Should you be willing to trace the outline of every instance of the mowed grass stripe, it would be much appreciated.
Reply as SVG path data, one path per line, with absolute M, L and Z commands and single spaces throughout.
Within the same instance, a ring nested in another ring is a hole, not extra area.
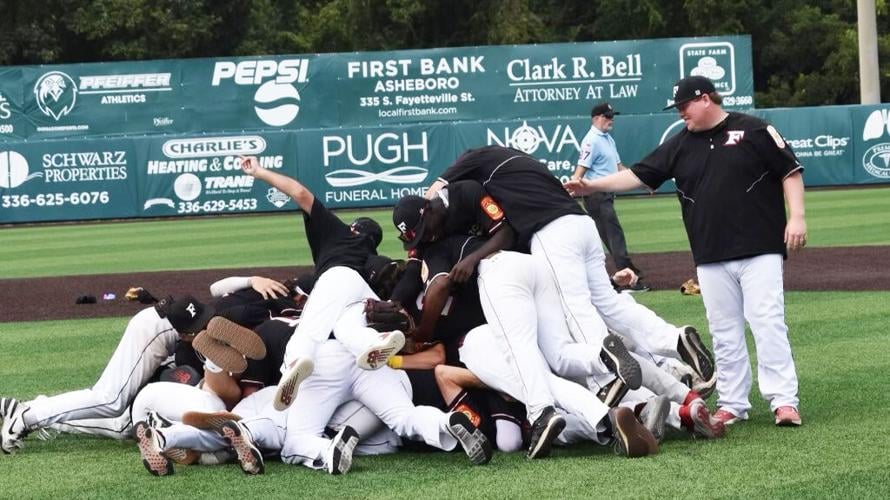
M 6 278 L 167 270 L 294 265 L 311 265 L 301 216 L 297 213 L 241 217 L 211 217 L 194 219 L 8 228 L 0 230 L 0 278 Z M 890 245 L 890 188 L 811 191 L 807 193 L 807 215 L 810 247 L 827 246 Z M 616 205 L 632 253 L 675 251 L 688 251 L 689 246 L 681 218 L 679 205 L 674 195 L 619 198 Z M 388 208 L 364 211 L 346 210 L 338 212 L 343 220 L 350 221 L 359 215 L 373 217 L 384 228 L 384 242 L 378 251 L 389 256 L 404 256 Z

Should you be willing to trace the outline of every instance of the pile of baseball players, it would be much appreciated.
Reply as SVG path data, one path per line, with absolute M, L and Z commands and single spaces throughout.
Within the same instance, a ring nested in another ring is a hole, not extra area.
M 301 209 L 315 272 L 282 283 L 260 276 L 226 278 L 211 285 L 212 302 L 205 304 L 190 296 L 164 298 L 133 316 L 105 370 L 92 388 L 26 401 L 0 398 L 2 452 L 9 454 L 22 449 L 26 435 L 48 440 L 61 431 L 136 440 L 144 468 L 154 475 L 170 475 L 177 465 L 237 463 L 245 474 L 262 474 L 268 457 L 336 474 L 349 472 L 354 457 L 423 448 L 463 451 L 473 465 L 489 463 L 494 452 L 525 451 L 529 459 L 547 458 L 555 447 L 587 441 L 614 448 L 617 454 L 633 458 L 654 454 L 669 430 L 704 438 L 722 438 L 728 425 L 747 418 L 751 377 L 744 342 L 744 320 L 750 322 L 757 343 L 761 391 L 770 402 L 778 425 L 799 425 L 796 378 L 784 321 L 781 282 L 782 256 L 805 243 L 801 198 L 785 183 L 800 181 L 800 166 L 775 129 L 754 117 L 722 111 L 717 92 L 709 80 L 695 76 L 678 82 L 673 101 L 688 126 L 637 165 L 611 176 L 561 184 L 537 159 L 507 147 L 470 149 L 453 163 L 423 196 L 404 196 L 393 209 L 393 222 L 409 257 L 396 260 L 376 254 L 384 231 L 369 217 L 345 224 L 297 180 L 261 167 L 255 157 L 242 158 L 242 170 L 291 197 Z M 717 354 L 716 363 L 694 327 L 672 325 L 619 289 L 633 286 L 639 278 L 631 267 L 608 276 L 602 242 L 595 224 L 570 194 L 657 186 L 672 176 L 676 179 Z M 719 410 L 712 416 L 704 400 L 717 388 Z M 722 165 L 739 166 L 725 182 L 715 170 Z M 784 226 L 783 188 L 791 209 L 791 220 Z M 708 223 L 715 218 L 730 219 L 725 230 Z M 735 222 L 753 216 L 759 223 L 739 228 Z M 767 297 L 751 297 L 752 284 Z M 744 203 L 743 211 L 725 204 Z

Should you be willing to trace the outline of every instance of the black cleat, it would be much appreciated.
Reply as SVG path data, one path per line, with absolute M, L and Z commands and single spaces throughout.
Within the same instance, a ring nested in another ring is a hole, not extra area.
M 483 465 L 488 463 L 491 459 L 493 454 L 491 445 L 484 433 L 472 423 L 467 415 L 458 411 L 450 414 L 448 426 L 449 431 L 459 442 L 472 463 L 475 465 Z
M 616 377 L 614 380 L 603 386 L 597 393 L 597 397 L 607 406 L 611 408 L 615 407 L 621 402 L 628 391 L 628 388 L 621 378 Z
M 681 359 L 691 367 L 702 380 L 704 385 L 712 387 L 716 381 L 713 356 L 703 343 L 696 329 L 691 326 L 685 326 L 683 331 L 679 337 L 677 349 Z
M 354 450 L 359 441 L 360 437 L 356 430 L 347 425 L 342 427 L 333 439 L 326 455 L 325 461 L 328 472 L 333 475 L 340 475 L 345 474 L 350 470 L 352 463 Z
M 566 423 L 564 418 L 556 412 L 552 406 L 546 407 L 540 417 L 533 423 L 531 431 L 531 440 L 529 448 L 527 452 L 527 458 L 532 459 L 544 458 L 550 455 L 553 441 L 556 439 L 565 427 Z
M 642 383 L 642 372 L 638 362 L 632 357 L 619 337 L 610 333 L 603 340 L 603 346 L 600 356 L 606 366 L 622 380 L 627 387 L 627 389 L 634 390 L 638 389 Z

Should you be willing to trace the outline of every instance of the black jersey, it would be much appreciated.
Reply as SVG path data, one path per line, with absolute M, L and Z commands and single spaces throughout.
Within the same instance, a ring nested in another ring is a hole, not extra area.
M 449 298 L 434 331 L 434 339 L 441 341 L 446 345 L 446 351 L 451 346 L 456 346 L 458 339 L 462 338 L 468 331 L 486 323 L 479 299 L 479 291 L 475 274 L 465 283 L 452 287 Z M 438 275 L 447 274 L 463 257 L 479 248 L 486 240 L 472 236 L 456 236 L 450 236 L 427 247 L 423 256 L 423 279 L 428 284 Z
M 477 235 L 486 236 L 497 232 L 505 221 L 505 215 L 501 208 L 478 182 L 469 180 L 455 182 L 441 189 L 437 194 L 447 207 L 447 213 L 444 225 L 444 235 Z
M 316 276 L 320 276 L 329 268 L 339 266 L 351 268 L 362 274 L 368 256 L 377 254 L 375 245 L 371 237 L 353 232 L 350 226 L 343 222 L 323 205 L 316 196 L 313 203 L 310 213 L 303 214 L 306 233 L 316 270 Z
M 217 315 L 224 317 L 242 326 L 252 329 L 270 318 L 278 316 L 297 316 L 301 309 L 290 297 L 278 297 L 267 299 L 263 298 L 262 294 L 251 288 L 236 291 L 215 300 L 213 304 Z
M 759 118 L 731 111 L 725 120 L 711 130 L 699 132 L 681 131 L 630 169 L 641 181 L 654 190 L 669 178 L 675 178 L 684 222 L 696 265 L 736 259 L 771 253 L 786 255 L 784 232 L 786 221 L 782 181 L 787 176 L 803 168 L 792 151 L 774 127 Z
M 286 347 L 300 320 L 292 318 L 275 317 L 267 320 L 258 326 L 254 330 L 260 337 L 266 347 L 267 355 L 261 360 L 248 359 L 248 368 L 241 374 L 241 380 L 253 383 L 262 387 L 278 384 L 282 375 L 280 369 L 283 363 Z
M 467 151 L 439 177 L 447 183 L 468 179 L 478 181 L 502 208 L 509 223 L 517 233 L 517 244 L 521 250 L 527 249 L 533 234 L 557 218 L 571 214 L 584 215 L 584 211 L 540 161 L 518 150 L 497 146 L 489 146 Z

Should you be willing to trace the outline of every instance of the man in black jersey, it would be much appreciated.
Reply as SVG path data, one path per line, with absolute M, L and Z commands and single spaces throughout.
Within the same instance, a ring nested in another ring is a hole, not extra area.
M 669 108 L 675 107 L 687 126 L 631 168 L 600 179 L 571 181 L 565 187 L 578 194 L 600 191 L 624 191 L 644 186 L 654 190 L 669 178 L 674 178 L 713 339 L 718 371 L 717 386 L 720 407 L 715 416 L 727 424 L 747 419 L 752 378 L 745 339 L 745 321 L 749 322 L 756 345 L 759 389 L 775 414 L 775 425 L 800 426 L 797 374 L 785 325 L 782 266 L 788 250 L 795 251 L 805 246 L 807 231 L 804 212 L 803 168 L 776 128 L 757 117 L 721 109 L 722 98 L 708 78 L 692 75 L 677 82 Z M 788 204 L 789 216 L 786 221 L 784 201 Z
M 282 368 L 284 375 L 279 384 L 275 402 L 276 409 L 282 410 L 290 405 L 299 384 L 312 373 L 316 349 L 332 334 L 354 355 L 359 368 L 372 370 L 384 366 L 389 358 L 398 352 L 404 344 L 404 334 L 398 331 L 379 333 L 367 327 L 363 311 L 364 300 L 377 297 L 362 276 L 368 258 L 376 254 L 376 249 L 382 239 L 382 230 L 376 222 L 368 218 L 357 219 L 352 225 L 347 225 L 331 212 L 304 186 L 296 180 L 261 167 L 255 157 L 246 157 L 241 159 L 244 173 L 266 182 L 292 198 L 302 210 L 306 233 L 315 266 L 316 283 L 302 313 L 300 324 L 288 343 Z
M 481 183 L 486 192 L 503 210 L 506 220 L 516 233 L 514 249 L 528 251 L 547 266 L 558 284 L 557 289 L 575 342 L 601 346 L 610 329 L 632 339 L 648 351 L 658 355 L 681 359 L 690 364 L 704 381 L 713 385 L 715 378 L 710 353 L 704 348 L 695 329 L 687 326 L 679 328 L 666 322 L 627 294 L 619 294 L 613 287 L 605 267 L 605 254 L 594 223 L 540 161 L 518 150 L 497 146 L 468 150 L 445 171 L 427 193 L 427 197 L 435 197 L 437 191 L 458 181 L 471 180 Z M 492 250 L 485 248 L 468 256 L 461 265 L 470 268 Z M 625 358 L 622 363 L 633 366 L 634 359 Z M 609 371 L 604 364 L 597 368 L 602 373 Z M 460 209 L 450 206 L 449 213 Z M 428 220 L 435 225 L 435 215 Z

